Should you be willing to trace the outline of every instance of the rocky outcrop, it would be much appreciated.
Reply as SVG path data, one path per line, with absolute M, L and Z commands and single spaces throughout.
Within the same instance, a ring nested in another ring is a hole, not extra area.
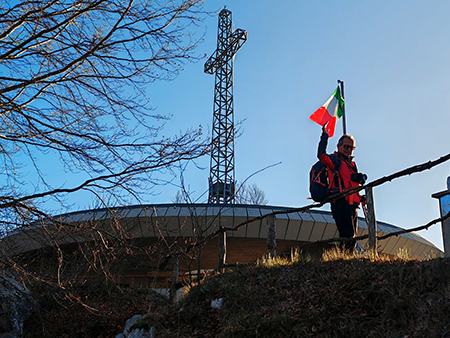
M 23 323 L 31 314 L 37 303 L 32 296 L 29 290 L 17 281 L 14 276 L 8 273 L 0 274 L 0 338 L 18 338 L 23 336 Z

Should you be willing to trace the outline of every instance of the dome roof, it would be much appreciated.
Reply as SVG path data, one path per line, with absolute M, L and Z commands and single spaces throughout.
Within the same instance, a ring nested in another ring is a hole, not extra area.
M 104 209 L 86 210 L 55 216 L 64 225 L 59 227 L 37 224 L 12 232 L 3 241 L 2 246 L 7 245 L 7 252 L 12 255 L 47 247 L 50 239 L 55 240 L 60 244 L 66 244 L 92 240 L 92 236 L 80 231 L 75 231 L 73 227 L 63 226 L 66 224 L 79 225 L 82 229 L 84 224 L 96 224 L 96 229 L 110 227 L 112 222 L 118 222 L 125 231 L 133 238 L 156 238 L 167 236 L 172 238 L 193 237 L 197 227 L 202 230 L 204 238 L 216 231 L 220 226 L 229 229 L 240 226 L 237 231 L 227 231 L 227 241 L 232 245 L 228 247 L 227 261 L 255 260 L 254 255 L 266 252 L 265 243 L 267 236 L 267 220 L 259 217 L 276 212 L 276 228 L 277 252 L 282 252 L 305 243 L 325 240 L 339 237 L 331 212 L 319 210 L 309 210 L 305 212 L 299 212 L 292 208 L 277 206 L 265 206 L 236 204 L 232 205 L 202 204 L 155 204 L 153 205 L 141 205 Z M 424 258 L 443 256 L 442 251 L 421 236 L 413 233 L 406 233 L 378 241 L 378 251 L 385 254 L 396 255 L 399 249 L 407 249 L 410 258 Z M 403 230 L 402 228 L 383 222 L 376 221 L 379 236 Z M 359 216 L 359 225 L 358 236 L 368 234 L 366 220 Z M 233 258 L 233 247 L 239 247 L 239 258 Z M 367 240 L 363 240 L 358 242 L 364 249 L 367 245 Z M 246 253 L 246 247 L 253 248 L 254 253 Z

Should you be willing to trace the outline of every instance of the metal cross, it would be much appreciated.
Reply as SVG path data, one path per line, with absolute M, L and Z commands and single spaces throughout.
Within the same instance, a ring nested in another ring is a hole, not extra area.
M 232 30 L 232 26 L 231 11 L 224 9 L 219 13 L 218 34 L 218 39 L 217 48 L 204 65 L 204 72 L 208 74 L 215 74 L 214 107 L 213 112 L 212 145 L 209 184 L 209 203 L 235 203 L 235 198 L 234 147 L 234 131 L 233 96 L 233 57 L 247 40 L 247 32 L 240 29 Z

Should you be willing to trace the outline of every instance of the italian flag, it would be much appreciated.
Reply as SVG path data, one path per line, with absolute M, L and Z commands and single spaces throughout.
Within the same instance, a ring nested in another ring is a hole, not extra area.
M 334 134 L 336 123 L 344 114 L 344 100 L 341 95 L 339 86 L 338 86 L 331 97 L 316 111 L 308 118 L 322 126 L 328 123 L 327 129 L 329 137 L 332 137 Z

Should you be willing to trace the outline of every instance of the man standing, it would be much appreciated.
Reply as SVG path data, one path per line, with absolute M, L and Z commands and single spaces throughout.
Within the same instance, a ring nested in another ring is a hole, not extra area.
M 332 194 L 338 193 L 364 184 L 367 177 L 363 174 L 359 173 L 353 159 L 352 153 L 355 148 L 355 141 L 352 135 L 343 135 L 339 140 L 337 146 L 337 151 L 333 154 L 326 154 L 326 149 L 328 141 L 328 134 L 327 123 L 322 128 L 322 135 L 319 143 L 317 155 L 319 159 L 328 169 L 328 176 L 331 182 L 331 190 Z M 359 193 L 355 193 L 337 200 L 331 203 L 331 209 L 340 237 L 345 238 L 352 238 L 356 236 L 358 225 L 357 210 L 362 198 Z M 356 240 L 341 243 L 340 248 L 343 250 L 354 250 L 356 246 Z M 333 169 L 337 166 L 336 175 L 333 175 Z

